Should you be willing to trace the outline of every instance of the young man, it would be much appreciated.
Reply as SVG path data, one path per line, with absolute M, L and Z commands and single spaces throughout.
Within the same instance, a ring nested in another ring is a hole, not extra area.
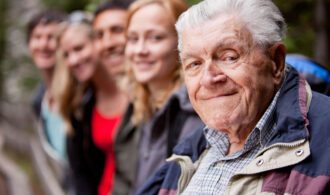
M 27 36 L 28 46 L 30 53 L 35 65 L 41 73 L 42 77 L 42 82 L 37 91 L 32 103 L 35 114 L 38 118 L 40 117 L 41 105 L 45 93 L 50 87 L 54 70 L 55 60 L 56 62 L 55 56 L 57 45 L 55 38 L 55 34 L 58 28 L 60 22 L 64 21 L 66 15 L 61 12 L 51 10 L 47 10 L 40 13 L 33 17 L 29 22 L 27 26 Z
M 93 26 L 95 33 L 95 43 L 98 54 L 99 52 L 101 63 L 106 69 L 110 75 L 116 75 L 116 77 L 121 77 L 124 73 L 124 57 L 126 40 L 125 33 L 127 22 L 128 17 L 127 10 L 130 3 L 127 1 L 113 1 L 107 2 L 99 6 L 94 15 Z
M 100 5 L 94 13 L 93 28 L 95 34 L 94 41 L 96 50 L 100 57 L 101 66 L 103 66 L 109 78 L 108 82 L 113 81 L 119 88 L 123 87 L 123 83 L 125 79 L 125 67 L 124 63 L 125 59 L 125 50 L 126 40 L 125 31 L 126 31 L 128 15 L 127 10 L 131 1 L 115 0 L 113 1 L 109 1 Z M 129 131 L 134 133 L 134 128 L 128 128 L 117 127 L 116 131 L 117 131 L 114 143 L 115 157 L 115 174 L 112 180 L 114 180 L 111 190 L 111 194 L 115 195 L 118 194 L 127 194 L 128 190 L 127 181 L 131 181 L 134 175 L 132 163 L 134 162 L 124 162 L 119 159 L 125 159 L 131 155 L 130 153 L 131 149 L 135 145 L 131 144 L 132 138 L 130 133 L 128 138 L 126 134 L 120 130 L 124 129 Z M 110 85 L 105 85 L 107 88 L 98 91 L 98 103 L 100 107 L 104 108 L 104 113 L 112 110 L 114 101 L 112 100 L 114 96 L 113 89 L 109 88 Z M 121 123 L 126 127 L 126 119 L 121 119 Z M 120 148 L 120 153 L 116 150 Z M 104 172 L 109 172 L 108 170 L 104 170 Z M 125 140 L 123 141 L 117 141 L 119 140 Z M 118 109 L 118 104 L 116 106 Z

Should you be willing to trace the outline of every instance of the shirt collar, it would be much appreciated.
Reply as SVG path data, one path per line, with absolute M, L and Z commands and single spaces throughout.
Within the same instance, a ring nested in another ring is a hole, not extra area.
M 253 130 L 248 137 L 243 150 L 247 151 L 259 144 L 263 146 L 268 142 L 272 135 L 272 129 L 275 124 L 274 115 L 275 108 L 280 92 L 280 90 L 278 90 L 273 99 L 271 103 L 266 110 L 263 115 L 258 122 L 256 126 Z M 229 144 L 229 139 L 227 134 L 223 132 L 213 129 L 210 128 L 206 126 L 204 129 L 204 134 L 206 139 L 208 143 L 207 147 L 216 147 L 221 154 L 222 152 L 222 154 L 227 152 L 230 142 Z

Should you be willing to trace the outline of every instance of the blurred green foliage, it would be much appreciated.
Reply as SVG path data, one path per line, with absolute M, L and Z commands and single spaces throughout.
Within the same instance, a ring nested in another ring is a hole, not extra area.
M 314 18 L 314 13 L 316 2 L 313 0 L 297 0 L 293 1 L 281 0 L 273 0 L 279 7 L 285 18 L 288 25 L 287 37 L 285 39 L 286 46 L 289 53 L 299 53 L 304 54 L 311 57 L 313 56 L 314 43 L 315 39 Z
M 188 4 L 191 5 L 195 4 L 201 1 L 199 0 L 187 0 Z
M 42 1 L 46 7 L 63 10 L 63 11 L 70 12 L 76 10 L 84 10 L 93 12 L 100 3 L 104 1 L 104 0 L 62 0 L 42 0 Z

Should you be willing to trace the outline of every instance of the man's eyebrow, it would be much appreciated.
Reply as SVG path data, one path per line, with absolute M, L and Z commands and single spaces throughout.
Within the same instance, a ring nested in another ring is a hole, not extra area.
M 220 48 L 234 47 L 236 49 L 243 49 L 245 46 L 246 45 L 237 39 L 238 38 L 229 37 L 224 40 L 219 41 L 215 40 L 215 41 L 219 42 L 213 46 L 212 47 L 212 51 L 218 50 Z M 182 62 L 191 58 L 198 58 L 198 53 L 190 52 L 180 52 L 180 58 Z
M 242 48 L 244 44 L 243 44 L 239 41 L 236 39 L 230 38 L 230 39 L 222 41 L 220 41 L 215 45 L 214 49 L 225 48 L 229 46 L 234 46 L 236 48 Z
M 196 55 L 192 53 L 180 53 L 181 62 L 182 61 L 183 61 L 187 60 L 191 58 L 196 58 Z

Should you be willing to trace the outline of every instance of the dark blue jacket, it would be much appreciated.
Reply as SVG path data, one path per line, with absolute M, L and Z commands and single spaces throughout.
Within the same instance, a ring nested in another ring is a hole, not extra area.
M 262 186 L 261 191 L 279 194 L 330 194 L 330 98 L 317 92 L 313 92 L 311 101 L 308 101 L 306 82 L 294 69 L 289 67 L 276 107 L 275 116 L 277 126 L 276 126 L 274 135 L 271 140 L 265 148 L 270 146 L 279 147 L 294 143 L 290 147 L 301 145 L 300 140 L 305 140 L 303 144 L 308 146 L 304 154 L 299 150 L 294 151 L 291 156 L 287 156 L 288 161 L 293 157 L 300 155 L 306 156 L 298 162 L 288 162 L 288 165 L 280 168 L 270 168 L 251 174 L 241 176 L 262 178 Z M 177 194 L 178 182 L 182 172 L 180 166 L 175 162 L 168 162 L 151 178 L 137 194 Z M 195 163 L 206 148 L 206 142 L 202 130 L 185 140 L 182 144 L 175 147 L 174 154 L 182 156 L 188 156 Z M 274 156 L 276 162 L 277 156 Z

